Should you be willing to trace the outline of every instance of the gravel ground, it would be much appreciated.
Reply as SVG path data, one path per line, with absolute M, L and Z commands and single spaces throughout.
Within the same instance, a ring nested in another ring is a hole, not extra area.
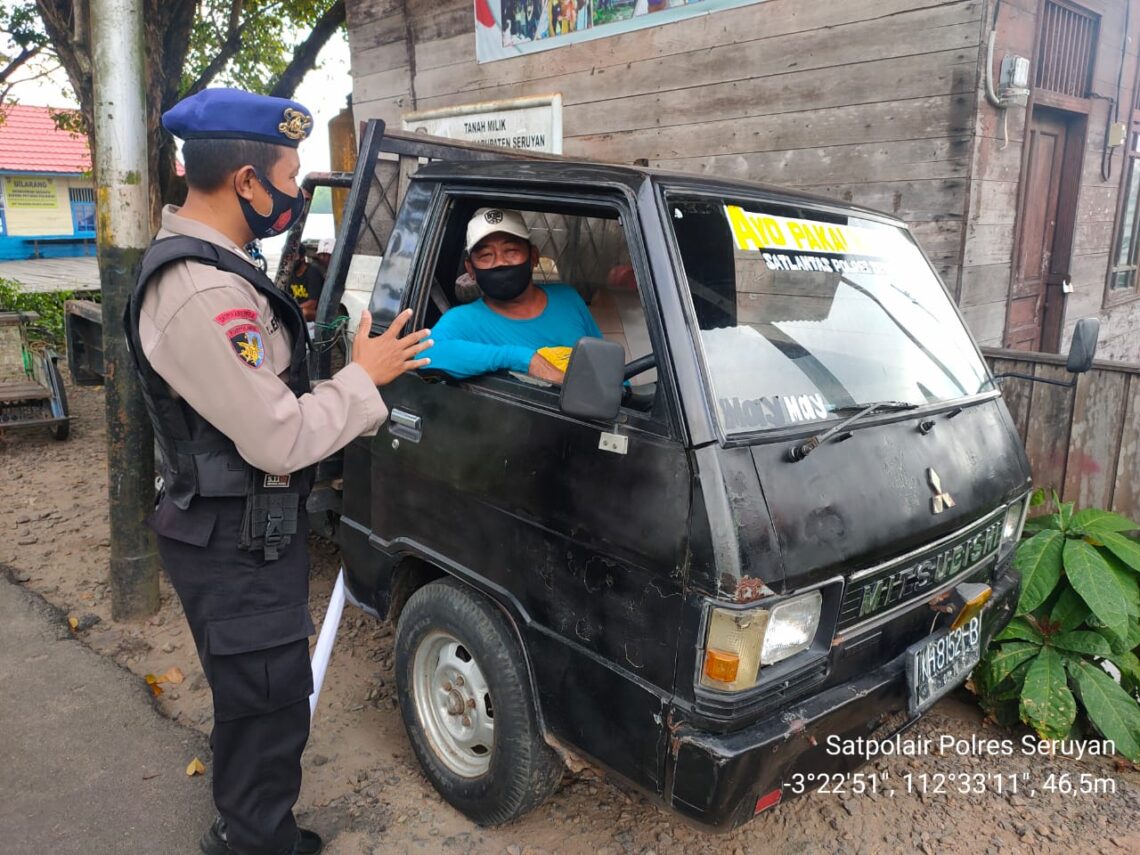
M 326 836 L 328 855 L 396 853 L 507 853 L 511 855 L 761 853 L 870 853 L 970 851 L 980 853 L 1140 853 L 1140 771 L 1111 757 L 1037 756 L 1023 753 L 1020 734 L 988 726 L 964 693 L 941 701 L 904 739 L 932 739 L 933 753 L 917 757 L 886 757 L 864 767 L 866 793 L 815 793 L 788 802 L 728 835 L 710 835 L 689 826 L 641 797 L 587 773 L 569 776 L 552 800 L 516 823 L 495 829 L 479 829 L 446 805 L 423 779 L 407 741 L 394 695 L 391 626 L 347 610 L 305 760 L 306 776 L 298 807 L 301 818 Z M 159 701 L 166 715 L 208 733 L 210 723 L 209 696 L 182 613 L 164 579 L 160 613 L 143 623 L 114 623 L 110 618 L 105 459 L 101 389 L 68 388 L 75 419 L 71 440 L 57 444 L 43 431 L 1 434 L 0 560 L 12 577 L 77 619 L 81 640 L 141 676 L 180 668 L 186 680 L 167 686 Z M 338 563 L 334 546 L 315 539 L 310 544 L 314 564 L 312 607 L 316 622 L 322 618 Z M 943 736 L 959 740 L 1010 740 L 1013 752 L 1006 757 L 966 744 L 963 754 L 937 752 Z M 171 766 L 183 768 L 188 758 L 170 757 Z M 1047 792 L 1050 774 L 1058 787 Z

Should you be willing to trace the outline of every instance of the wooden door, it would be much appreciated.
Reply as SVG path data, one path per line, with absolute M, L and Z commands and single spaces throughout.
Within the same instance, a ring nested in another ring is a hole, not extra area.
M 1046 333 L 1046 304 L 1051 281 L 1058 292 L 1067 270 L 1058 274 L 1059 269 L 1068 268 L 1068 258 L 1053 257 L 1062 244 L 1066 256 L 1071 237 L 1072 211 L 1061 211 L 1060 200 L 1072 194 L 1064 192 L 1067 127 L 1063 114 L 1040 109 L 1034 111 L 1030 129 L 1028 157 L 1023 180 L 1024 192 L 1020 214 L 1020 228 L 1014 276 L 1008 307 L 1004 343 L 1007 348 L 1032 351 L 1042 350 L 1043 341 L 1055 338 L 1051 332 Z M 1049 311 L 1050 326 L 1059 325 L 1056 311 Z

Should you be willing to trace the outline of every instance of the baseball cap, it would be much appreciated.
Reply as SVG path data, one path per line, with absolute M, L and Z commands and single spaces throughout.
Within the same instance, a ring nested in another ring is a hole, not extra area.
M 495 208 L 480 208 L 468 222 L 466 236 L 466 249 L 469 253 L 472 248 L 489 235 L 496 233 L 506 233 L 530 241 L 530 233 L 520 213 L 514 210 Z
M 335 238 L 323 238 L 318 241 L 316 249 L 316 254 L 329 254 L 331 255 L 335 247 Z

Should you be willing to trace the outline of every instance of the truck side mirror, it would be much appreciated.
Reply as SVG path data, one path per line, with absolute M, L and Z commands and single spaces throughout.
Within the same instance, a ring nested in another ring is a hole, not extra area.
M 597 338 L 584 337 L 578 341 L 572 353 L 565 375 L 560 397 L 560 409 L 565 414 L 592 420 L 612 422 L 617 418 L 622 400 L 625 352 L 621 345 L 615 342 Z
M 1098 341 L 1100 325 L 1099 319 L 1095 317 L 1080 319 L 1076 324 L 1066 365 L 1067 370 L 1072 373 L 1077 374 L 1089 371 L 1092 366 Z

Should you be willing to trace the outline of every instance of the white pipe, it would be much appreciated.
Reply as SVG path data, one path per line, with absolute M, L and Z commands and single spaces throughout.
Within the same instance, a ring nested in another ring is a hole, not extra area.
M 329 664 L 333 647 L 341 620 L 345 601 L 344 570 L 342 566 L 338 574 L 312 657 L 313 692 L 310 696 L 310 721 L 313 718 L 326 672 Z
M 992 80 L 993 74 L 993 64 L 994 46 L 996 30 L 991 30 L 988 38 L 987 49 L 986 66 L 984 72 L 984 84 L 986 97 L 990 104 L 997 108 L 1004 110 L 1005 106 L 1000 100 L 993 88 Z

